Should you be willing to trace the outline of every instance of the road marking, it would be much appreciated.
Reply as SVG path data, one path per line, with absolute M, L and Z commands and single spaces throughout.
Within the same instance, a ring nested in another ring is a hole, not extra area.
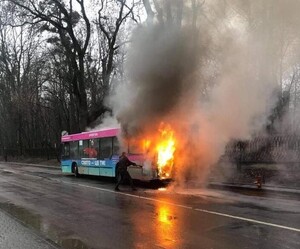
M 203 209 L 199 209 L 197 208 L 194 210 L 201 212 L 210 213 L 208 214 L 213 214 L 217 215 L 231 218 L 245 221 L 270 226 L 278 228 L 280 228 L 293 231 L 300 232 L 300 229 L 285 226 L 272 223 L 265 222 L 253 219 L 237 216 L 227 214 L 223 213 L 215 212 L 216 211 L 211 211 Z
M 179 204 L 173 203 L 166 201 L 158 200 L 154 198 L 141 196 L 133 194 L 121 192 L 117 192 L 112 190 L 81 184 L 72 183 L 68 183 L 68 184 L 77 185 L 83 187 L 100 190 L 103 191 L 112 193 L 141 199 L 146 200 L 148 200 L 161 203 L 170 205 L 187 209 L 209 214 L 216 215 L 229 218 L 246 221 L 248 222 L 255 223 L 259 224 L 288 230 L 296 232 L 300 232 L 300 229 L 281 225 L 262 221 L 243 217 L 239 216 L 232 215 L 224 213 L 212 211 L 204 209 L 194 208 L 193 207 Z

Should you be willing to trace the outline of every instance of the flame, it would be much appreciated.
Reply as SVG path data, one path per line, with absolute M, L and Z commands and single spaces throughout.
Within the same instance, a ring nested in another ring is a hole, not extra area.
M 148 152 L 147 151 L 149 150 L 151 143 L 152 142 L 148 139 L 144 139 L 143 141 L 143 145 L 144 151 Z
M 144 154 L 143 164 L 145 167 L 145 171 L 154 169 L 153 173 L 154 175 L 164 179 L 172 177 L 172 170 L 174 162 L 174 154 L 175 150 L 176 140 L 174 136 L 174 131 L 169 124 L 161 123 L 158 130 L 154 133 L 143 134 L 139 136 L 131 138 L 128 142 L 129 148 L 129 152 L 132 154 Z
M 160 137 L 156 147 L 157 154 L 158 158 L 157 157 L 158 172 L 160 176 L 165 175 L 163 176 L 169 177 L 171 172 L 170 172 L 173 165 L 174 160 L 175 144 L 174 132 L 171 128 L 170 125 L 166 125 L 162 124 L 160 130 L 159 128 L 160 136 Z

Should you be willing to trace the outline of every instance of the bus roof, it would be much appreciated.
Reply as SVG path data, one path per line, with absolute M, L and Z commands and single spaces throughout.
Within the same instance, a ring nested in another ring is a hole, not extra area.
M 108 128 L 106 129 L 96 130 L 85 132 L 75 134 L 65 135 L 61 137 L 61 141 L 64 142 L 76 141 L 81 140 L 92 139 L 106 137 L 111 137 L 116 136 L 119 134 L 120 130 L 120 128 Z

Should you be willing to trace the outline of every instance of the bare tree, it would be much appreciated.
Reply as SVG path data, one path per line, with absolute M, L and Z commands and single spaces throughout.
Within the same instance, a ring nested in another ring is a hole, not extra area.
M 39 121 L 39 117 L 36 114 L 40 112 L 36 109 L 39 105 L 41 94 L 41 87 L 42 83 L 40 71 L 43 69 L 45 61 L 39 52 L 40 44 L 40 39 L 38 34 L 29 26 L 23 26 L 16 28 L 3 25 L 0 32 L 0 43 L 1 47 L 0 54 L 0 66 L 2 73 L 0 77 L 1 93 L 2 93 L 0 98 L 2 118 L 1 122 L 1 126 L 4 132 L 1 140 L 7 148 L 10 145 L 18 148 L 22 155 L 24 148 L 35 147 L 35 141 L 40 140 L 44 135 Z
M 43 24 L 44 30 L 58 34 L 61 43 L 65 49 L 69 64 L 69 69 L 72 73 L 72 93 L 75 97 L 78 110 L 78 125 L 77 130 L 83 130 L 86 128 L 88 121 L 88 109 L 85 78 L 84 76 L 85 70 L 84 61 L 90 38 L 91 28 L 90 22 L 86 14 L 84 0 L 70 0 L 68 6 L 61 0 L 46 0 L 42 1 L 32 0 L 21 1 L 17 0 L 6 0 L 18 7 L 16 14 L 20 17 L 23 17 L 23 23 L 38 24 Z M 83 20 L 80 32 L 76 32 L 76 25 L 82 20 Z M 80 9 L 80 14 L 72 8 L 75 1 Z
M 95 22 L 97 30 L 97 37 L 98 45 L 97 50 L 99 54 L 98 60 L 94 62 L 99 63 L 89 68 L 88 77 L 90 78 L 90 82 L 98 81 L 98 87 L 94 84 L 90 85 L 93 89 L 91 92 L 91 121 L 94 120 L 105 112 L 110 110 L 104 106 L 104 100 L 111 90 L 114 77 L 121 71 L 122 64 L 119 64 L 119 59 L 123 57 L 124 49 L 123 49 L 129 41 L 128 34 L 125 34 L 125 30 L 129 28 L 130 25 L 126 25 L 130 19 L 134 24 L 138 22 L 134 12 L 140 1 L 113 0 L 109 1 L 100 0 L 99 3 L 100 7 L 98 11 L 97 19 Z M 92 72 L 96 73 L 100 78 L 92 80 Z M 95 89 L 100 90 L 97 96 L 95 94 Z
M 104 0 L 101 1 L 101 6 L 98 12 L 98 17 L 97 26 L 101 32 L 105 39 L 105 43 L 103 47 L 100 48 L 101 54 L 102 76 L 103 80 L 103 84 L 107 90 L 109 88 L 110 80 L 114 67 L 114 57 L 121 46 L 125 44 L 128 41 L 118 41 L 118 36 L 120 36 L 120 29 L 124 22 L 125 23 L 126 19 L 130 17 L 134 20 L 134 11 L 135 3 L 133 2 L 131 6 L 126 5 L 126 0 L 114 0 L 118 7 L 117 14 L 116 18 L 112 17 L 108 17 L 105 13 L 103 13 L 108 6 L 105 6 Z

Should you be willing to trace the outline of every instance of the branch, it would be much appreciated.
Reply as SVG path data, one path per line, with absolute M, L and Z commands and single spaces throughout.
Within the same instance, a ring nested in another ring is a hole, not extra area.
M 102 17 L 101 16 L 101 8 L 98 12 L 98 17 L 99 15 L 98 19 L 98 23 L 101 30 L 104 34 L 108 40 L 110 44 L 110 42 L 111 38 L 108 32 L 104 27 L 104 26 L 101 21 L 101 18 L 104 18 Z
M 129 43 L 133 42 L 130 40 L 126 40 L 128 41 L 125 41 L 119 44 L 113 48 L 113 50 L 117 50 L 118 49 L 122 46 L 128 43 Z
M 82 0 L 75 0 L 80 4 L 81 8 L 81 12 L 83 16 L 86 26 L 86 37 L 85 42 L 83 48 L 83 53 L 85 53 L 86 49 L 87 49 L 90 37 L 90 31 L 91 27 L 89 26 L 91 26 L 88 18 L 87 17 L 84 5 L 84 1 Z
M 64 29 L 64 27 L 58 23 L 54 21 L 50 18 L 38 10 L 33 1 L 29 1 L 29 2 L 32 6 L 35 9 L 33 10 L 27 6 L 23 4 L 22 5 L 19 1 L 11 0 L 9 1 L 13 3 L 17 6 L 20 7 L 25 10 L 29 12 L 29 13 L 33 15 L 33 18 L 39 18 L 44 21 L 46 21 L 50 23 L 54 26 L 58 28 Z
M 152 22 L 154 17 L 154 13 L 151 7 L 149 0 L 143 0 L 143 4 L 145 8 L 147 15 L 147 16 L 149 19 L 152 24 Z

